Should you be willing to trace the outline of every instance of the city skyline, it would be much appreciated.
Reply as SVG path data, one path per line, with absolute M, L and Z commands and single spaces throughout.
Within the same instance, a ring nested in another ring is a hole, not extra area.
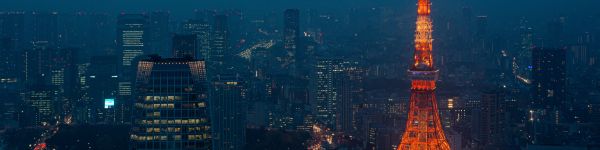
M 476 150 L 487 149 L 507 150 L 568 149 L 585 150 L 600 148 L 600 13 L 594 7 L 600 3 L 592 0 L 573 2 L 565 0 L 449 1 L 425 0 L 276 1 L 268 0 L 246 1 L 237 0 L 215 1 L 182 0 L 174 3 L 162 0 L 100 1 L 91 0 L 77 1 L 24 0 L 20 1 L 0 1 L 0 149 L 130 149 L 213 149 L 218 150 L 301 149 L 320 150 L 347 149 L 351 150 L 428 149 Z

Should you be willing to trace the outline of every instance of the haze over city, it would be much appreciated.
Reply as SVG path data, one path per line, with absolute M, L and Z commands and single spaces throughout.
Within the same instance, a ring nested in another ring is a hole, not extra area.
M 600 149 L 600 14 L 599 0 L 59 0 L 0 0 L 0 150 L 62 150 L 99 149 L 158 150 L 162 149 L 261 150 L 297 149 L 326 150 L 590 150 Z

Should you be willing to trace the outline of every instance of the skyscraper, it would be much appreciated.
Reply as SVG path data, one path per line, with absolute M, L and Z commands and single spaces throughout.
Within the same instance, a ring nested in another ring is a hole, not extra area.
M 60 14 L 58 19 L 59 21 L 59 34 L 60 44 L 60 48 L 71 47 L 75 47 L 79 48 L 86 49 L 83 54 L 87 54 L 88 43 L 99 42 L 103 41 L 91 41 L 87 38 L 91 38 L 88 31 L 89 31 L 92 25 L 90 17 L 87 13 L 78 12 L 76 13 L 70 13 Z M 114 28 L 114 24 L 110 24 L 113 25 Z
M 49 57 L 48 62 L 41 62 L 48 65 L 49 72 L 44 74 L 48 76 L 45 80 L 49 80 L 49 84 L 54 91 L 56 97 L 54 98 L 59 105 L 57 110 L 60 114 L 60 117 L 65 116 L 71 113 L 72 103 L 76 98 L 77 88 L 78 84 L 76 79 L 77 75 L 77 67 L 75 63 L 76 59 L 76 54 L 79 49 L 71 48 L 62 48 L 50 51 L 49 50 L 49 55 L 44 57 Z
M 196 58 L 198 58 L 207 59 L 208 55 L 208 51 L 210 50 L 211 34 L 211 26 L 208 22 L 200 20 L 189 20 L 183 24 L 183 27 L 184 33 L 189 34 L 196 34 L 197 39 L 196 42 L 198 43 L 197 46 L 200 49 L 197 51 Z
M 339 102 L 338 101 L 336 116 L 337 116 L 336 125 L 336 130 L 344 133 L 349 135 L 354 131 L 355 125 L 354 127 L 355 117 L 353 111 L 353 107 L 355 102 L 360 101 L 362 97 L 363 89 L 362 85 L 363 81 L 364 70 L 361 65 L 363 65 L 358 61 L 350 59 L 347 59 L 342 61 L 340 65 L 341 70 L 337 71 L 339 72 L 335 81 L 338 82 L 336 87 L 338 92 Z
M 538 144 L 552 144 L 560 141 L 562 132 L 558 130 L 559 124 L 572 120 L 572 117 L 569 112 L 569 107 L 571 105 L 566 98 L 566 49 L 538 48 L 534 48 L 532 54 L 532 67 L 533 65 L 531 90 L 533 98 L 531 102 L 531 116 L 530 120 L 532 124 L 532 134 L 533 143 Z
M 505 129 L 508 124 L 507 117 L 507 107 L 505 99 L 505 92 L 501 90 L 497 89 L 485 89 L 481 98 L 481 122 L 479 127 L 480 131 L 478 136 L 482 143 L 484 145 L 492 147 L 499 147 L 507 145 L 506 140 L 505 133 Z
M 284 13 L 284 28 L 283 33 L 284 38 L 283 40 L 284 48 L 286 51 L 283 64 L 286 68 L 290 70 L 290 73 L 295 74 L 295 59 L 297 55 L 297 51 L 299 47 L 300 32 L 299 25 L 300 27 L 299 14 L 299 10 L 297 9 L 287 9 Z
M 534 46 L 534 35 L 533 28 L 528 25 L 528 21 L 524 18 L 521 18 L 520 22 L 519 31 L 520 40 L 518 44 L 518 50 L 515 59 L 512 64 L 513 70 L 517 77 L 521 79 L 528 79 L 526 80 L 520 80 L 521 82 L 528 81 L 531 77 L 532 49 Z
M 148 18 L 146 14 L 127 14 L 123 13 L 118 16 L 117 21 L 117 49 L 120 53 L 121 57 L 120 77 L 119 86 L 119 95 L 116 100 L 121 100 L 128 103 L 124 112 L 130 112 L 133 100 L 132 95 L 133 91 L 133 87 L 135 79 L 135 61 L 137 57 L 144 55 L 147 48 L 146 42 L 148 36 L 146 32 L 148 27 Z M 129 123 L 129 120 L 125 121 Z
M 183 35 L 177 34 L 173 36 L 172 43 L 172 53 L 173 57 L 179 58 L 188 57 L 195 58 L 197 53 L 198 48 L 197 42 L 197 38 L 195 34 L 185 35 Z
M 23 12 L 0 12 L 0 38 L 8 38 L 14 41 L 15 47 L 18 49 L 22 48 L 26 42 L 25 35 L 25 13 Z
M 116 36 L 114 36 L 114 32 L 106 32 L 109 31 L 114 30 L 115 25 L 114 24 L 114 20 L 112 20 L 109 14 L 103 13 L 96 13 L 88 15 L 90 22 L 90 24 L 87 32 L 89 37 L 87 37 L 87 47 L 90 48 L 90 53 L 98 52 L 102 52 L 106 53 L 106 49 L 111 48 L 109 47 L 114 47 L 114 44 Z M 111 55 L 118 55 L 114 52 L 111 52 Z
M 339 64 L 340 60 L 334 59 L 330 59 L 322 58 L 317 60 L 315 66 L 313 76 L 313 86 L 311 94 L 311 102 L 312 110 L 315 115 L 315 119 L 329 128 L 335 127 L 336 119 L 336 112 L 338 100 L 336 85 L 335 87 L 334 83 L 339 83 L 334 81 L 336 76 L 338 72 L 336 70 L 340 69 Z
M 22 85 L 24 80 L 22 72 L 20 68 L 22 68 L 24 63 L 20 60 L 22 54 L 20 51 L 26 42 L 24 38 L 24 32 L 25 14 L 22 12 L 0 12 L 0 79 L 0 87 L 9 88 L 9 86 L 17 86 Z
M 20 113 L 19 107 L 23 105 L 23 101 L 19 97 L 18 93 L 14 91 L 5 90 L 0 92 L 0 102 L 1 100 L 0 104 L 0 121 L 2 121 L 2 124 L 8 124 L 12 122 L 17 122 L 19 118 L 18 117 L 18 113 Z
M 33 12 L 32 14 L 33 18 L 32 27 L 32 37 L 31 41 L 35 42 L 42 41 L 46 41 L 51 46 L 61 46 L 62 42 L 62 36 L 59 30 L 59 13 L 57 12 Z
M 117 122 L 117 118 L 114 114 L 116 106 L 122 105 L 124 100 L 120 99 L 117 99 L 118 93 L 118 87 L 119 77 L 118 70 L 120 63 L 118 57 L 114 56 L 94 56 L 92 58 L 85 77 L 89 87 L 87 90 L 89 101 L 84 106 L 89 108 L 90 112 L 89 113 L 91 122 L 101 122 L 112 123 Z M 111 108 L 105 107 L 106 102 L 110 102 L 108 101 L 112 101 L 114 105 Z
M 131 138 L 133 141 L 131 147 L 134 149 L 210 149 L 211 136 L 210 128 L 208 102 L 205 66 L 204 61 L 196 60 L 189 58 L 170 58 L 164 59 L 157 56 L 152 56 L 151 58 L 143 60 L 139 62 L 137 74 L 136 93 L 134 121 Z
M 212 148 L 215 150 L 241 150 L 245 148 L 246 112 L 246 105 L 244 97 L 245 93 L 244 92 L 243 83 L 240 79 L 239 75 L 235 74 L 227 74 L 225 75 L 218 75 L 213 78 L 211 82 L 211 87 L 209 97 L 210 101 L 212 130 L 213 134 L 213 143 Z
M 55 106 L 56 104 L 54 100 L 54 93 L 51 89 L 41 84 L 34 87 L 36 88 L 30 88 L 28 92 L 22 93 L 23 101 L 29 106 L 34 107 L 34 116 L 28 116 L 34 121 L 34 125 L 42 125 L 45 123 L 51 123 L 51 121 L 54 121 L 54 117 L 56 114 Z
M 149 13 L 146 31 L 147 42 L 145 44 L 144 50 L 145 54 L 158 54 L 162 56 L 166 56 L 171 51 L 168 51 L 170 40 L 170 30 L 169 26 L 170 22 L 170 12 L 164 11 L 154 11 Z
M 411 89 L 410 108 L 406 125 L 406 129 L 397 150 L 419 150 L 423 149 L 432 150 L 449 150 L 450 148 L 441 125 L 440 120 L 437 103 L 435 96 L 436 82 L 438 74 L 438 70 L 434 68 L 432 53 L 432 24 L 430 16 L 431 10 L 431 4 L 429 0 L 418 0 L 418 15 L 416 25 L 414 62 L 409 70 L 409 76 L 411 79 Z
M 27 85 L 31 85 L 37 83 L 47 83 L 48 73 L 49 75 L 50 69 L 49 64 L 50 60 L 49 56 L 52 49 L 48 47 L 48 42 L 44 41 L 38 42 L 33 42 L 33 48 L 25 50 L 23 56 L 23 67 L 22 65 L 23 71 L 23 80 Z
M 556 114 L 552 111 L 565 111 L 569 104 L 566 100 L 566 49 L 537 48 L 532 51 L 533 60 L 532 64 L 533 66 L 531 90 L 533 94 L 533 100 L 531 104 L 534 109 L 545 109 L 548 114 Z M 553 116 L 549 121 L 557 123 L 568 118 L 562 118 L 560 114 L 559 116 Z
M 57 114 L 66 114 L 70 112 L 70 103 L 75 94 L 77 85 L 76 78 L 75 53 L 76 49 L 68 48 L 61 48 L 57 49 L 48 47 L 48 41 L 39 41 L 37 42 L 33 42 L 33 48 L 25 50 L 23 54 L 23 62 L 22 69 L 24 77 L 23 77 L 28 89 L 39 89 L 38 86 L 43 86 L 45 90 L 51 90 L 52 92 L 53 112 Z
M 349 59 L 335 58 L 319 58 L 316 62 L 313 75 L 314 80 L 312 84 L 311 93 L 311 104 L 313 107 L 313 111 L 316 117 L 317 121 L 328 126 L 328 128 L 347 133 L 353 130 L 353 118 L 352 109 L 353 101 L 356 101 L 359 97 L 361 89 L 362 77 L 362 70 L 360 67 L 359 62 Z
M 480 58 L 480 60 L 475 60 L 476 62 L 479 61 L 484 61 L 488 59 L 491 54 L 490 49 L 491 42 L 488 38 L 488 16 L 477 16 L 476 23 L 476 25 L 474 39 L 475 48 L 473 52 L 476 56 L 480 56 L 478 57 L 473 57 L 476 58 Z
M 208 65 L 221 65 L 228 59 L 227 55 L 232 52 L 229 52 L 229 47 L 228 42 L 229 38 L 229 33 L 227 17 L 226 15 L 216 15 L 215 18 L 213 28 L 214 26 L 213 31 L 211 42 L 210 50 L 209 50 L 207 59 Z
M 488 16 L 477 16 L 476 28 L 475 37 L 476 38 L 485 38 L 487 36 L 488 20 Z
M 147 16 L 143 14 L 121 14 L 118 16 L 117 27 L 117 44 L 118 48 L 121 52 L 122 61 L 122 65 L 128 68 L 132 65 L 132 62 L 135 57 L 143 55 L 145 46 L 144 42 L 145 40 L 145 31 L 147 24 Z
M 18 75 L 19 70 L 17 65 L 19 60 L 18 59 L 18 53 L 15 48 L 15 44 L 13 40 L 10 38 L 0 38 L 0 88 L 2 88 L 6 86 L 2 86 L 10 83 L 14 83 L 18 81 L 19 73 Z
M 564 38 L 565 37 L 564 33 L 565 19 L 564 17 L 559 17 L 561 18 L 552 21 L 548 23 L 547 33 L 545 43 L 544 41 L 544 46 L 549 47 L 550 47 L 560 48 L 566 45 Z

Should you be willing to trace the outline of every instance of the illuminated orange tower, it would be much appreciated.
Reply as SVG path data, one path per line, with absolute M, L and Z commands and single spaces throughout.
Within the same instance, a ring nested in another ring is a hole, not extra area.
M 416 25 L 415 42 L 414 63 L 409 70 L 409 75 L 411 78 L 411 87 L 410 108 L 405 130 L 400 144 L 397 150 L 449 150 L 450 148 L 441 126 L 435 94 L 435 83 L 438 74 L 438 70 L 434 68 L 433 64 L 432 49 L 432 23 L 430 17 L 430 0 L 418 0 L 418 15 Z

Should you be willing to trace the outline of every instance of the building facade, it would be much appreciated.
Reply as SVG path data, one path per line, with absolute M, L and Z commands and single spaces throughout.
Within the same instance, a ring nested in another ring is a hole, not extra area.
M 195 60 L 188 58 L 173 58 L 165 59 L 155 56 L 139 62 L 137 76 L 136 88 L 135 92 L 136 98 L 133 128 L 131 137 L 133 149 L 210 149 L 211 141 L 209 114 L 207 95 L 205 68 L 204 61 Z
M 311 92 L 311 104 L 313 107 L 312 111 L 318 122 L 324 124 L 329 128 L 334 129 L 337 131 L 348 132 L 352 131 L 354 127 L 353 123 L 354 119 L 352 109 L 353 101 L 356 101 L 362 90 L 362 77 L 363 71 L 356 60 L 354 61 L 337 58 L 321 58 L 316 61 L 313 75 L 314 79 Z
M 229 54 L 229 34 L 228 17 L 225 15 L 217 15 L 214 20 L 214 24 L 212 34 L 211 44 L 210 49 L 208 53 L 208 57 L 206 59 L 209 65 L 221 65 L 226 61 L 227 57 L 225 56 Z
M 196 39 L 197 45 L 196 43 L 198 50 L 196 56 L 196 58 L 201 58 L 206 60 L 208 56 L 208 52 L 210 49 L 211 30 L 211 26 L 208 22 L 200 20 L 189 20 L 183 24 L 183 30 L 185 34 L 196 34 L 197 40 Z
M 299 14 L 300 14 L 298 9 L 288 9 L 284 11 L 284 16 L 283 45 L 286 52 L 284 57 L 283 64 L 286 69 L 293 75 L 296 74 L 296 63 L 295 62 L 297 57 L 299 46 L 300 32 L 300 28 L 299 30 L 300 25 Z
M 177 34 L 173 36 L 172 43 L 172 47 L 173 57 L 178 58 L 188 57 L 195 58 L 197 55 L 198 46 L 197 45 L 197 38 L 195 34 L 185 35 L 183 35 Z
M 241 150 L 245 148 L 246 112 L 246 105 L 244 97 L 245 96 L 243 84 L 237 75 L 233 74 L 231 75 L 216 75 L 211 81 L 211 87 L 209 96 L 210 98 L 211 118 L 213 134 L 213 150 Z
M 132 62 L 135 57 L 140 56 L 144 54 L 144 49 L 145 31 L 147 24 L 147 16 L 143 14 L 119 14 L 117 22 L 117 46 L 121 52 L 122 60 L 122 66 L 131 66 Z
M 532 54 L 532 82 L 531 86 L 532 98 L 530 109 L 532 125 L 531 128 L 533 136 L 532 142 L 539 144 L 550 144 L 558 142 L 561 137 L 557 133 L 559 124 L 568 122 L 573 119 L 569 109 L 570 104 L 567 100 L 566 95 L 566 49 L 534 48 Z

